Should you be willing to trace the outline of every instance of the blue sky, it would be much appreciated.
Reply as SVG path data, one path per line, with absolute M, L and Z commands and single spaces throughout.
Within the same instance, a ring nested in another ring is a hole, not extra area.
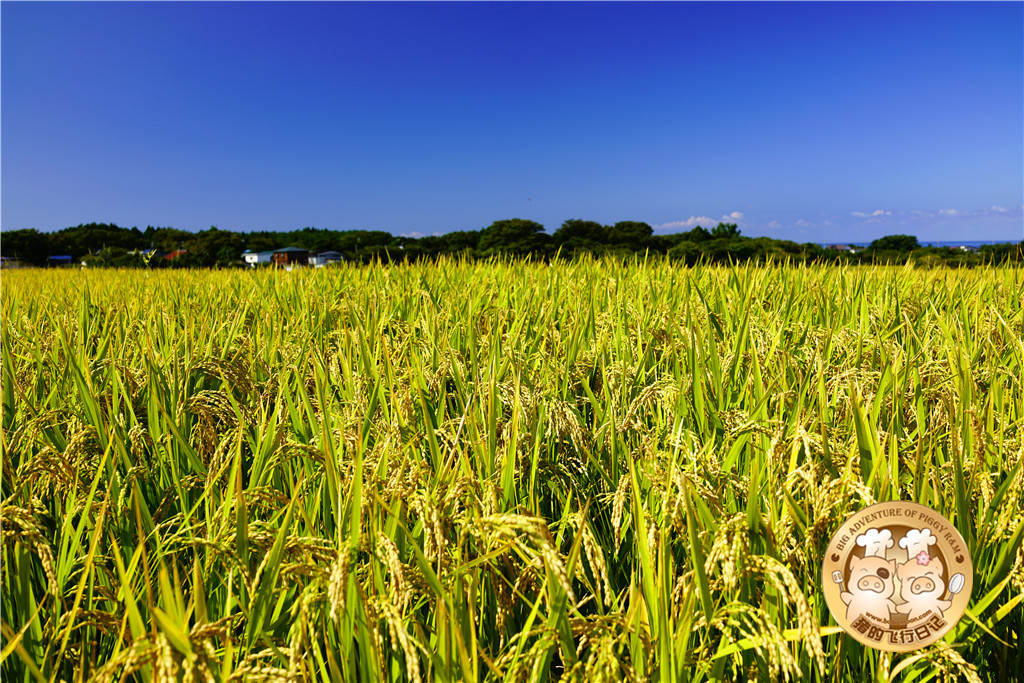
M 910 233 L 923 240 L 1024 239 L 1024 3 L 206 3 L 1 3 L 0 8 L 0 226 L 52 230 L 91 221 L 191 229 L 379 229 L 407 236 L 479 228 L 506 217 L 533 218 L 552 232 L 566 219 L 647 221 L 660 233 L 729 220 L 745 233 L 806 241 L 869 240 L 885 234 Z

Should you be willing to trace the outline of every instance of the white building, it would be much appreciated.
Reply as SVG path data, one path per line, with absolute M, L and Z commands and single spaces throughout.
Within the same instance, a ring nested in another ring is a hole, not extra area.
M 310 266 L 319 267 L 324 267 L 331 263 L 340 263 L 343 259 L 342 253 L 335 251 L 324 251 L 315 254 L 311 254 L 308 258 L 308 262 Z
M 268 264 L 271 262 L 273 251 L 253 252 L 247 249 L 242 255 L 243 258 L 250 267 L 256 267 L 257 265 Z

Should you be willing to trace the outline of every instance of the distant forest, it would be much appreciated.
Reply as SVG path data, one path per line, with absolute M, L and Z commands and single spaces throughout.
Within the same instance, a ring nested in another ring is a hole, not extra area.
M 778 260 L 801 262 L 901 263 L 910 260 L 922 265 L 974 265 L 984 263 L 1024 262 L 1024 242 L 983 246 L 973 251 L 921 246 L 914 236 L 892 235 L 875 240 L 869 247 L 852 251 L 845 245 L 830 247 L 762 237 L 744 237 L 736 224 L 721 223 L 710 229 L 698 226 L 689 231 L 656 236 L 648 223 L 628 221 L 607 225 L 580 219 L 566 220 L 552 235 L 534 221 L 515 218 L 497 221 L 483 229 L 416 238 L 392 235 L 388 232 L 360 230 L 340 231 L 308 227 L 300 230 L 236 232 L 216 228 L 193 232 L 166 227 L 124 228 L 113 224 L 87 223 L 47 234 L 31 228 L 0 232 L 0 255 L 27 265 L 78 264 L 102 267 L 241 267 L 243 251 L 266 251 L 291 246 L 315 252 L 338 251 L 348 262 L 413 262 L 445 255 L 479 258 L 507 255 L 537 259 L 570 258 L 585 255 L 621 257 L 635 255 L 670 259 L 688 264 Z

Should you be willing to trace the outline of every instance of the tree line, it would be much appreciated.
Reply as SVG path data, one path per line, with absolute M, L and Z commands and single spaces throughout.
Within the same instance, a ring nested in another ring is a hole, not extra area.
M 237 232 L 216 228 L 194 232 L 167 227 L 126 228 L 104 223 L 83 224 L 47 234 L 30 228 L 0 232 L 0 254 L 29 265 L 46 266 L 56 254 L 70 256 L 73 262 L 102 267 L 241 267 L 243 251 L 268 251 L 292 245 L 313 252 L 338 251 L 350 262 L 412 262 L 447 255 L 481 258 L 503 255 L 541 259 L 587 255 L 624 257 L 636 254 L 667 258 L 688 264 L 776 260 L 807 262 L 901 263 L 910 260 L 923 264 L 972 265 L 985 262 L 1024 261 L 1024 242 L 982 246 L 977 252 L 922 247 L 914 236 L 892 235 L 875 240 L 869 247 L 854 252 L 825 248 L 818 244 L 742 235 L 736 223 L 720 223 L 709 230 L 699 225 L 686 232 L 659 235 L 645 222 L 624 221 L 609 225 L 574 218 L 565 221 L 552 235 L 546 232 L 543 225 L 530 220 L 515 218 L 496 221 L 481 230 L 458 231 L 417 238 L 393 235 L 384 231 L 356 230 L 341 231 L 308 227 L 299 230 Z

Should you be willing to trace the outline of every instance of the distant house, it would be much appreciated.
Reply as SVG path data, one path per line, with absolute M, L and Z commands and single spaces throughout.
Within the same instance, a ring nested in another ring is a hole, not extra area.
M 316 254 L 310 254 L 308 258 L 308 262 L 310 266 L 318 267 L 324 267 L 331 263 L 339 263 L 343 260 L 343 256 L 340 252 L 334 251 L 324 251 Z
M 17 268 L 24 267 L 22 263 L 19 259 L 10 257 L 0 256 L 0 268 L 6 269 L 11 268 Z
M 826 246 L 827 251 L 828 250 L 842 252 L 847 252 L 851 251 L 851 247 L 849 245 L 841 244 L 831 244 Z
M 168 261 L 171 261 L 187 253 L 187 250 L 179 249 L 166 254 L 163 258 Z
M 71 255 L 50 255 L 47 260 L 47 267 L 65 267 L 73 265 L 73 259 Z
M 285 248 L 274 250 L 272 254 L 271 262 L 275 265 L 287 266 L 304 265 L 308 262 L 309 253 L 308 250 L 296 247 L 285 247 Z
M 0 256 L 0 268 L 5 269 L 13 269 L 26 267 L 23 262 L 16 258 Z
M 273 254 L 274 252 L 270 250 L 257 252 L 246 250 L 242 255 L 244 261 L 251 267 L 255 267 L 259 265 L 271 263 Z

